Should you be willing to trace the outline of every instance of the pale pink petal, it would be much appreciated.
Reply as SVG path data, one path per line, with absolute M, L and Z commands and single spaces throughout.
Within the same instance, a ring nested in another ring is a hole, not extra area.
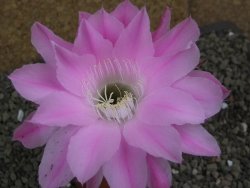
M 145 8 L 139 12 L 129 24 L 123 31 L 117 41 L 114 48 L 114 56 L 123 59 L 127 59 L 134 60 L 139 62 L 142 59 L 153 56 L 154 51 L 151 33 L 150 31 L 150 27 L 149 18 L 146 10 Z
M 83 84 L 85 79 L 86 81 L 87 73 L 91 67 L 95 64 L 96 64 L 96 60 L 94 56 L 89 54 L 85 54 L 80 56 L 59 46 L 55 45 L 54 48 L 55 50 L 55 54 L 57 62 L 57 67 L 56 74 L 57 72 L 57 77 L 62 86 L 70 92 L 78 96 L 83 96 L 83 89 L 84 91 Z
M 179 132 L 181 139 L 182 151 L 189 154 L 203 156 L 219 156 L 221 153 L 220 149 L 217 142 L 212 135 L 211 135 L 200 125 L 191 125 L 187 124 L 189 125 L 174 125 L 175 129 Z
M 79 16 L 78 22 L 79 20 L 79 26 L 81 22 L 83 19 L 88 19 L 91 15 L 91 14 L 87 12 L 81 11 L 80 13 L 79 11 L 79 15 L 78 18 Z
M 201 105 L 204 108 L 206 117 L 210 117 L 219 112 L 221 108 L 223 100 L 223 94 L 221 88 L 216 84 L 212 81 L 208 79 L 200 77 L 196 77 L 186 76 L 186 77 L 177 82 L 172 86 L 175 88 L 179 89 L 188 93 L 192 95 Z
M 67 156 L 69 140 L 74 133 L 78 130 L 78 128 L 71 125 L 72 126 L 64 127 L 66 128 L 61 128 L 51 137 L 46 145 L 41 163 L 39 166 L 39 181 L 40 185 L 44 188 L 54 188 L 64 186 L 66 186 L 71 179 L 73 179 L 74 176 L 71 171 L 67 162 L 66 157 Z
M 108 58 L 110 58 L 112 49 L 112 43 L 108 40 L 103 38 L 103 36 L 90 24 L 88 20 L 84 20 L 84 18 L 81 22 L 79 27 L 77 36 L 74 43 L 74 51 L 75 51 L 80 54 L 81 54 L 89 53 L 94 55 L 99 59 L 97 60 L 102 60 Z
M 154 41 L 158 40 L 160 38 L 169 31 L 170 27 L 171 13 L 171 12 L 170 8 L 167 8 L 164 13 L 161 19 L 161 22 L 159 26 L 155 32 L 153 32 L 152 36 Z
M 224 99 L 227 98 L 230 93 L 230 90 L 229 90 L 221 84 L 221 82 L 210 73 L 205 71 L 193 70 L 195 71 L 192 71 L 189 75 L 189 76 L 196 77 L 206 78 L 212 81 L 220 87 L 221 87 L 222 91 L 223 91 L 223 95 Z
M 115 126 L 116 125 L 105 123 L 102 119 L 100 121 L 83 128 L 77 133 L 72 137 L 69 146 L 69 151 L 67 157 L 67 159 L 72 171 L 77 178 L 79 182 L 84 183 L 95 175 L 100 169 L 104 163 L 111 159 L 111 158 L 118 149 L 120 144 L 121 135 L 119 127 Z
M 151 66 L 151 73 L 149 73 L 148 78 L 148 86 L 150 91 L 152 91 L 158 88 L 161 88 L 167 85 L 171 85 L 172 84 L 176 81 L 180 79 L 190 73 L 199 64 L 200 54 L 198 47 L 194 44 L 190 46 L 190 48 L 178 53 L 174 56 L 170 58 L 166 57 L 162 58 L 162 62 Z
M 172 55 L 179 51 L 183 50 L 189 47 L 190 45 L 198 40 L 200 33 L 197 23 L 190 17 L 189 17 L 177 25 L 158 40 L 154 42 L 155 50 L 155 54 L 156 56 L 160 56 L 165 54 Z
M 42 146 L 44 145 L 57 128 L 53 127 L 51 127 L 39 124 L 34 124 L 30 122 L 28 122 L 32 116 L 32 113 L 22 124 L 15 129 L 13 137 L 13 140 L 17 140 L 21 142 L 26 148 L 30 148 L 31 149 Z
M 130 22 L 136 15 L 139 11 L 139 9 L 135 6 L 128 0 L 124 0 L 123 2 L 119 4 L 116 8 L 111 14 L 121 21 L 124 25 L 125 26 L 127 26 Z
M 46 63 L 47 63 L 55 67 L 55 65 L 54 52 L 52 47 L 51 42 L 52 41 L 63 47 L 68 49 L 72 49 L 73 45 L 63 40 L 57 36 L 50 30 L 45 26 L 37 22 L 32 26 L 31 31 L 31 41 L 34 46 L 44 59 Z
M 150 155 L 147 155 L 147 162 L 149 174 L 149 188 L 170 188 L 172 179 L 171 168 L 168 162 L 169 161 L 164 160 L 160 158 L 156 158 Z
M 62 89 L 62 88 L 56 80 L 55 71 L 45 64 L 31 64 L 27 65 L 24 65 L 24 66 L 16 70 L 8 76 L 17 91 L 25 98 L 28 100 L 35 102 L 54 92 Z
M 149 124 L 144 122 L 138 121 L 131 121 L 124 127 L 124 131 L 123 134 L 128 144 L 135 147 L 139 148 L 156 157 L 162 157 L 162 158 L 176 162 L 181 162 L 182 158 L 181 153 L 180 143 L 180 139 L 178 134 L 176 130 L 169 125 L 165 125 Z M 156 115 L 156 113 L 153 114 Z M 154 117 L 157 118 L 157 116 Z
M 197 100 L 195 100 L 190 94 L 170 87 L 166 87 L 161 89 L 157 90 L 153 93 L 145 97 L 139 104 L 137 108 L 137 117 L 143 121 L 147 122 L 151 124 L 159 124 L 163 125 L 168 124 L 184 124 L 189 123 L 194 124 L 203 123 L 206 117 L 205 116 L 204 110 Z
M 40 105 L 31 120 L 31 122 L 44 124 L 50 126 L 66 126 L 70 124 L 82 126 L 87 125 L 95 120 L 96 115 L 94 111 L 92 111 L 92 106 L 89 105 L 83 98 L 79 98 L 75 96 L 65 92 L 57 92 L 43 99 L 40 103 Z
M 101 171 L 100 169 L 98 173 L 97 171 L 97 174 L 89 180 L 87 181 L 86 186 L 88 188 L 99 188 L 101 184 L 103 177 L 102 169 Z
M 111 160 L 106 163 L 103 168 L 103 172 L 106 179 L 111 188 L 144 188 L 146 187 L 147 179 L 147 172 L 146 159 L 145 152 L 142 151 L 138 149 L 128 145 L 123 139 L 122 141 L 119 149 L 116 153 L 111 159 Z
M 103 9 L 101 9 L 91 16 L 90 16 L 88 20 L 91 25 L 102 35 L 104 39 L 108 39 L 110 41 L 114 44 L 122 31 L 124 28 L 123 24 L 115 17 L 108 13 Z

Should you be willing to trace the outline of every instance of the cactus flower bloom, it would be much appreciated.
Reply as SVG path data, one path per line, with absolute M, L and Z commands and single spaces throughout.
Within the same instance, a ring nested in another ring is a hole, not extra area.
M 67 185 L 75 176 L 80 183 L 86 183 L 89 188 L 98 188 L 104 176 L 111 188 L 165 188 L 171 186 L 171 173 L 168 160 L 179 164 L 182 160 L 182 153 L 204 156 L 215 156 L 220 155 L 220 150 L 216 141 L 201 125 L 208 118 L 219 112 L 223 101 L 228 92 L 213 75 L 207 72 L 195 70 L 199 62 L 200 54 L 196 44 L 200 34 L 199 29 L 195 21 L 189 17 L 171 29 L 169 27 L 171 10 L 167 9 L 157 30 L 151 33 L 149 17 L 145 8 L 139 9 L 126 0 L 109 13 L 102 9 L 93 14 L 81 12 L 79 17 L 79 26 L 76 38 L 73 44 L 62 40 L 46 27 L 39 23 L 35 23 L 32 27 L 32 43 L 44 59 L 45 63 L 30 64 L 16 70 L 9 76 L 15 88 L 24 98 L 37 104 L 37 109 L 14 131 L 14 139 L 20 141 L 28 148 L 33 148 L 45 145 L 44 153 L 39 169 L 39 183 L 44 188 L 54 188 Z

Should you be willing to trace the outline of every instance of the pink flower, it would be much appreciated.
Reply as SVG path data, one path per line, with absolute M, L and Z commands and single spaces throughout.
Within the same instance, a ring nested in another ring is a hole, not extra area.
M 98 187 L 104 175 L 111 188 L 162 188 L 170 187 L 171 181 L 171 173 L 168 161 L 180 163 L 182 159 L 182 152 L 202 156 L 215 156 L 220 155 L 220 150 L 216 141 L 200 124 L 220 110 L 222 103 L 228 92 L 217 79 L 207 72 L 194 70 L 198 64 L 200 56 L 199 51 L 195 43 L 199 36 L 199 29 L 193 18 L 188 18 L 170 30 L 169 26 L 170 18 L 170 9 L 166 10 L 159 28 L 154 32 L 150 33 L 150 23 L 145 7 L 140 10 L 128 1 L 124 1 L 113 12 L 107 13 L 103 8 L 92 15 L 84 12 L 80 13 L 79 27 L 76 39 L 73 44 L 66 42 L 58 37 L 51 31 L 40 23 L 35 23 L 32 28 L 32 43 L 45 60 L 46 64 L 36 64 L 26 65 L 16 70 L 9 76 L 16 90 L 25 98 L 39 105 L 38 109 L 14 132 L 14 139 L 21 141 L 27 148 L 33 148 L 46 144 L 44 154 L 39 169 L 39 182 L 43 188 L 53 188 L 65 185 L 74 177 L 91 188 Z

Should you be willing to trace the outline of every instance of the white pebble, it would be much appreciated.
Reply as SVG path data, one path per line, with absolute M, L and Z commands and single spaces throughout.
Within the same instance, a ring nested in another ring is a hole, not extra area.
M 220 108 L 224 109 L 228 108 L 228 104 L 225 102 L 223 102 L 222 105 L 222 107 Z
M 228 34 L 228 36 L 233 36 L 234 34 L 234 33 L 230 31 Z
M 221 182 L 221 180 L 219 179 L 216 180 L 216 185 L 219 185 Z
M 233 161 L 229 160 L 227 160 L 227 164 L 230 168 L 233 164 Z
M 179 174 L 179 171 L 175 169 L 172 169 L 172 173 L 175 174 Z
M 244 133 L 246 133 L 247 132 L 248 126 L 245 122 L 242 122 L 241 125 Z
M 24 113 L 22 109 L 19 109 L 18 111 L 17 120 L 20 122 L 22 122 L 24 115 Z
M 192 172 L 193 175 L 197 175 L 198 174 L 198 170 L 197 169 L 193 169 Z

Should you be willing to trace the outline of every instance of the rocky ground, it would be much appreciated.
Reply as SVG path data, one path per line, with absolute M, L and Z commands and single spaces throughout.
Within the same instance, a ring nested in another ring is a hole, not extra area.
M 209 131 L 213 135 L 217 138 L 222 150 L 222 154 L 220 158 L 213 158 L 184 156 L 184 162 L 180 165 L 172 165 L 173 181 L 173 188 L 248 188 L 250 188 L 250 131 L 248 127 L 250 123 L 250 54 L 249 50 L 250 44 L 249 40 L 242 36 L 229 31 L 215 33 L 209 33 L 202 36 L 199 42 L 199 46 L 202 53 L 202 63 L 201 68 L 215 74 L 226 86 L 232 90 L 230 97 L 225 102 L 222 110 L 219 114 L 207 121 L 205 126 Z M 34 107 L 30 103 L 26 102 L 15 92 L 5 74 L 1 73 L 0 76 L 0 162 L 0 187 L 5 188 L 34 188 L 39 187 L 37 179 L 38 167 L 41 158 L 42 148 L 31 150 L 25 149 L 20 143 L 11 141 L 13 132 L 20 122 Z

